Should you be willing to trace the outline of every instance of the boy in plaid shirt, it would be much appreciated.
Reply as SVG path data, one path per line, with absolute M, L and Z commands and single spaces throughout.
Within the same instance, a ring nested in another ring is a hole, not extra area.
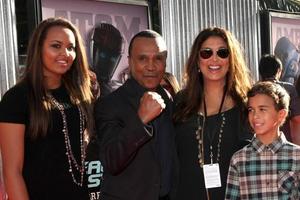
M 232 158 L 228 174 L 226 193 L 225 199 L 231 200 L 238 199 L 255 199 L 259 200 L 264 199 L 278 199 L 283 200 L 287 199 L 292 200 L 300 199 L 300 147 L 287 141 L 283 133 L 278 128 L 283 124 L 288 113 L 289 101 L 289 96 L 283 87 L 277 84 L 269 82 L 259 82 L 252 87 L 248 94 L 248 118 L 251 126 L 254 130 L 255 134 L 250 144 L 245 147 L 234 154 Z

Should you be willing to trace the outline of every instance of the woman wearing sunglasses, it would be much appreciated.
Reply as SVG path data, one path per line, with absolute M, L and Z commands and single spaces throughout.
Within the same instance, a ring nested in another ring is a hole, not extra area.
M 218 200 L 224 199 L 227 175 L 230 159 L 234 152 L 245 145 L 251 137 L 244 115 L 246 93 L 250 86 L 250 77 L 239 44 L 229 31 L 219 28 L 208 28 L 199 33 L 193 44 L 190 55 L 187 62 L 185 74 L 186 87 L 175 97 L 175 112 L 174 116 L 176 128 L 176 137 L 179 166 L 179 175 L 176 196 L 178 200 L 186 199 L 193 200 L 205 199 Z

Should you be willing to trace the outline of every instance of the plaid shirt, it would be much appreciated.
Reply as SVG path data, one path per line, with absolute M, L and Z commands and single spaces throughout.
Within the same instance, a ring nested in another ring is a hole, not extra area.
M 265 145 L 254 136 L 251 143 L 234 154 L 232 158 L 228 174 L 226 193 L 225 199 L 231 200 L 238 199 L 275 200 L 283 200 L 287 199 L 292 200 L 300 200 L 300 147 L 287 141 L 283 133 L 281 133 L 279 138 L 274 141 L 269 145 Z

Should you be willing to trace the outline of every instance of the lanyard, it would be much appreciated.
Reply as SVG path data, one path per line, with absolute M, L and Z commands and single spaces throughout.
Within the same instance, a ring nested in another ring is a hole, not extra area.
M 222 126 L 222 120 L 220 120 L 220 125 L 218 126 L 214 126 L 214 128 L 212 132 L 212 136 L 211 138 L 209 133 L 208 135 L 209 141 L 210 147 L 209 145 L 210 150 L 210 154 L 211 164 L 213 163 L 213 148 L 212 144 L 217 131 L 217 129 L 219 126 L 221 130 Z M 224 116 L 220 115 L 225 99 L 227 88 L 225 84 L 225 89 L 224 89 L 222 98 L 220 106 L 218 112 L 218 119 L 223 117 Z M 205 96 L 203 100 L 204 106 L 204 110 L 205 120 L 207 117 L 207 109 L 206 105 Z M 219 135 L 218 147 L 218 151 L 220 151 L 220 144 L 221 142 L 220 137 Z M 220 154 L 220 152 L 218 152 L 218 157 Z M 205 123 L 204 121 L 203 123 Z M 217 159 L 218 161 L 218 158 Z

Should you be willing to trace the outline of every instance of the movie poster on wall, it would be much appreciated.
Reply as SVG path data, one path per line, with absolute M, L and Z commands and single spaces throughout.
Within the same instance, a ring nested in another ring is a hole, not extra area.
M 299 49 L 300 45 L 300 15 L 284 13 L 272 12 L 268 12 L 269 18 L 270 40 L 270 49 L 271 53 L 279 57 L 282 62 L 283 66 L 283 70 L 281 80 L 289 82 L 294 84 L 296 80 L 300 73 L 300 67 L 299 63 L 300 59 Z
M 89 63 L 92 70 L 97 74 L 97 78 L 101 86 L 101 97 L 106 95 L 118 87 L 123 84 L 128 74 L 127 51 L 130 40 L 137 32 L 150 28 L 149 24 L 148 3 L 141 1 L 138 3 L 118 3 L 109 1 L 81 0 L 42 0 L 42 18 L 45 19 L 51 17 L 63 17 L 69 20 L 79 29 L 86 47 Z M 91 140 L 87 149 L 87 156 L 85 164 L 87 177 L 87 185 L 89 189 L 90 196 L 90 200 L 98 200 L 101 196 L 101 187 L 103 171 L 103 167 L 98 157 L 99 152 L 96 140 Z
M 106 95 L 121 85 L 127 77 L 128 73 L 127 51 L 130 40 L 137 32 L 149 28 L 149 16 L 148 11 L 149 9 L 146 1 L 137 1 L 140 3 L 131 3 L 136 1 L 130 1 L 130 3 L 117 3 L 104 1 L 86 0 L 42 0 L 42 19 L 55 16 L 58 17 L 63 17 L 68 19 L 79 28 L 86 46 L 89 62 L 91 67 L 96 73 L 101 86 L 101 97 Z

